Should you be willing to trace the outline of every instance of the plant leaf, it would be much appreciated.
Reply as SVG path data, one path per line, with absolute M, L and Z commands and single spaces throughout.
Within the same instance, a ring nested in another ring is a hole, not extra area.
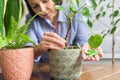
M 20 2 L 21 4 L 21 0 L 14 0 L 10 1 L 12 0 L 7 0 L 6 6 L 6 10 L 5 15 L 4 22 L 6 35 L 9 35 L 9 31 L 11 27 L 12 23 L 11 25 L 11 16 L 13 16 L 14 17 L 16 22 L 19 23 L 21 11 L 20 8 L 21 10 L 20 4 L 21 6 Z M 16 27 L 17 27 L 17 26 L 16 25 Z
M 114 26 L 111 31 L 110 34 L 112 34 L 116 31 L 117 27 L 115 26 Z
M 72 12 L 72 13 L 76 14 L 77 13 L 77 9 L 74 7 L 70 7 L 70 9 Z
M 99 12 L 96 16 L 97 21 L 98 20 L 101 14 Z
M 88 8 L 87 7 L 83 7 L 81 11 L 81 13 L 85 21 L 87 21 L 90 15 L 90 12 Z
M 64 7 L 60 5 L 56 5 L 55 8 L 58 10 L 64 10 Z
M 117 10 L 113 12 L 109 17 L 113 17 L 113 18 L 119 15 L 119 11 Z
M 80 0 L 76 0 L 77 5 L 79 8 L 80 4 Z
M 114 10 L 113 17 L 115 17 L 119 15 L 119 11 L 117 9 L 115 12 Z
M 120 19 L 117 19 L 114 24 L 115 25 L 117 25 L 118 22 L 120 22 Z
M 98 34 L 93 34 L 95 35 L 91 35 L 88 41 L 90 47 L 93 48 L 98 48 L 101 44 L 103 40 L 102 36 Z
M 107 12 L 103 11 L 101 16 L 103 17 L 107 14 L 105 13 Z
M 5 36 L 0 35 L 0 48 L 4 47 L 7 43 L 7 40 Z
M 93 50 L 89 49 L 86 53 L 87 54 L 87 58 L 93 57 L 93 56 L 98 54 L 99 52 L 97 50 Z
M 2 34 L 3 36 L 4 32 L 4 21 L 3 17 L 4 13 L 4 7 L 5 1 L 4 0 L 0 0 L 0 34 Z
M 95 10 L 97 6 L 96 0 L 86 0 L 87 5 L 91 7 Z
M 91 22 L 88 18 L 87 23 L 90 28 L 92 28 L 93 25 L 92 20 Z

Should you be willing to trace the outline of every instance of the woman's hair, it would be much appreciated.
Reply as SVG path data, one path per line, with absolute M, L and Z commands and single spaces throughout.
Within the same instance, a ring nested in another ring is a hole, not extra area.
M 28 10 L 32 17 L 33 16 L 35 15 L 35 14 L 28 3 L 28 2 L 29 1 L 25 0 Z
M 56 5 L 61 5 L 63 0 L 53 0 L 53 3 L 54 1 Z
M 25 0 L 28 10 L 32 17 L 33 16 L 35 15 L 35 14 L 28 3 L 28 2 L 29 1 Z M 55 2 L 57 1 L 55 0 L 52 1 L 54 1 L 56 5 L 61 5 L 62 4 L 62 0 L 58 0 L 60 1 L 57 0 L 59 2 Z

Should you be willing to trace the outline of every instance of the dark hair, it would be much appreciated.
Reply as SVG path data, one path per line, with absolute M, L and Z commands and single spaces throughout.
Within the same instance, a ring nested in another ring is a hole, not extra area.
M 28 2 L 29 1 L 25 0 L 28 10 L 32 17 L 33 16 L 35 15 L 35 14 L 28 3 Z
M 29 1 L 25 0 L 28 10 L 32 17 L 33 16 L 35 15 L 35 14 L 28 3 L 28 2 Z M 57 2 L 54 0 L 52 1 L 54 1 L 56 5 L 58 5 L 62 4 L 62 0 L 57 0 Z
M 63 0 L 53 0 L 53 3 L 54 1 L 56 5 L 61 5 Z

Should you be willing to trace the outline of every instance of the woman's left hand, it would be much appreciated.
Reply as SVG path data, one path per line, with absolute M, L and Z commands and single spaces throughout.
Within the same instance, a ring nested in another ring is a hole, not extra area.
M 81 49 L 81 51 L 82 57 L 84 61 L 99 61 L 100 57 L 103 57 L 103 53 L 101 48 L 99 47 L 94 50 L 97 50 L 99 53 L 98 54 L 93 56 L 94 57 L 90 57 L 88 58 L 86 53 L 90 48 L 88 43 L 87 43 L 83 45 Z

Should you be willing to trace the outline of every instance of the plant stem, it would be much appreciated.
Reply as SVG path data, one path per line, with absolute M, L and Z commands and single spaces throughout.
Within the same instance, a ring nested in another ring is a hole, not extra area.
M 115 48 L 114 50 L 115 46 L 115 31 L 112 35 L 112 64 L 114 64 L 115 60 L 114 58 L 114 54 L 115 50 L 114 52 Z M 112 1 L 112 14 L 114 11 L 114 5 L 115 1 L 113 0 Z M 112 17 L 112 22 L 114 19 L 114 17 Z M 112 26 L 113 26 L 113 25 L 112 24 Z
M 65 40 L 68 41 L 69 36 L 72 26 L 72 16 L 70 20 L 69 18 L 70 23 L 69 21 L 69 25 L 66 35 Z M 64 45 L 67 46 L 69 44 L 67 43 Z

